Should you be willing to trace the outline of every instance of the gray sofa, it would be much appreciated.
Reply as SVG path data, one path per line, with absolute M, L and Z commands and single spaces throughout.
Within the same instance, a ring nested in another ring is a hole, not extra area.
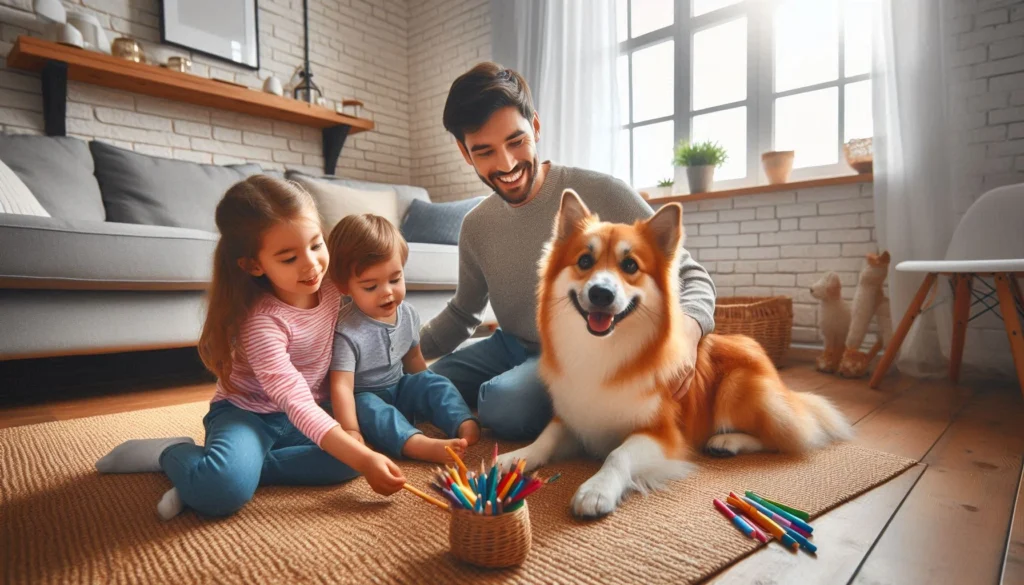
M 212 253 L 217 240 L 212 211 L 228 185 L 262 170 L 258 165 L 215 166 L 147 156 L 98 142 L 89 143 L 73 138 L 0 135 L 0 158 L 20 177 L 52 217 L 0 214 L 0 359 L 98 353 L 196 345 L 204 314 L 204 290 L 210 279 Z M 408 299 L 427 321 L 443 308 L 457 284 L 457 246 L 411 243 L 407 267 Z M 413 199 L 430 200 L 424 188 L 321 177 L 325 180 L 364 190 L 395 189 L 403 217 Z

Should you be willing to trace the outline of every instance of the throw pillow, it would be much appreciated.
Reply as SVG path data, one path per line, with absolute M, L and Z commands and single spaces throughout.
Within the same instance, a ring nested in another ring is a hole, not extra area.
M 51 217 L 49 213 L 45 210 L 27 186 L 10 167 L 0 160 L 0 213 Z
M 411 242 L 457 245 L 459 238 L 462 223 L 466 215 L 485 198 L 483 196 L 460 201 L 440 203 L 429 203 L 418 200 L 414 200 L 411 204 L 407 215 L 401 227 L 401 231 L 406 239 Z
M 372 191 L 360 190 L 303 177 L 297 177 L 296 181 L 310 193 L 316 202 L 320 213 L 324 220 L 324 229 L 329 233 L 342 218 L 349 215 L 371 213 L 385 217 L 395 225 L 399 225 L 397 197 L 394 190 Z
M 95 161 L 95 173 L 99 183 L 108 221 L 124 223 L 190 228 L 216 233 L 215 209 L 225 192 L 234 184 L 262 171 L 258 164 L 249 164 L 219 166 L 145 155 L 93 140 L 89 145 Z

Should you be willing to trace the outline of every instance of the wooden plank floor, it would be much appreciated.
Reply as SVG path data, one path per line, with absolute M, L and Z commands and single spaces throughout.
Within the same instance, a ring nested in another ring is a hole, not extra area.
M 830 398 L 855 425 L 855 443 L 917 459 L 922 462 L 881 486 L 822 516 L 815 523 L 819 555 L 792 554 L 775 545 L 760 550 L 711 579 L 716 584 L 826 583 L 889 584 L 918 583 L 1003 583 L 1024 585 L 1024 495 L 1021 491 L 1022 459 L 1024 452 L 1024 400 L 1016 386 L 973 380 L 957 386 L 943 380 L 917 380 L 903 376 L 889 376 L 879 391 L 868 390 L 866 380 L 845 380 L 815 372 L 809 363 L 797 361 L 782 369 L 783 378 L 795 390 L 812 391 Z M 67 362 L 10 365 L 0 362 L 0 387 L 21 387 L 15 406 L 0 394 L 0 428 L 208 400 L 215 388 L 196 361 L 185 352 L 152 357 L 148 368 L 118 367 L 118 360 L 137 360 L 132 355 L 96 365 L 96 358 L 80 358 Z M 41 402 L 24 396 L 38 396 L 44 389 L 60 398 Z M 167 360 L 182 360 L 168 367 Z

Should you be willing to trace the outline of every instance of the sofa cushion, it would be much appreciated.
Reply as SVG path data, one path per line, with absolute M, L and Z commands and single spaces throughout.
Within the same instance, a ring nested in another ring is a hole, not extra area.
M 27 186 L 14 171 L 0 159 L 0 213 L 51 217 L 42 206 Z
M 413 289 L 417 285 L 433 287 L 442 287 L 454 289 L 458 282 L 458 246 L 410 242 L 409 247 L 409 256 L 405 269 L 405 276 L 407 284 Z
M 397 209 L 399 224 L 403 221 L 413 200 L 419 200 L 430 203 L 430 196 L 424 188 L 415 186 L 390 184 L 350 179 L 327 175 L 315 177 L 291 170 L 286 172 L 286 177 L 292 180 L 296 180 L 300 177 L 348 187 L 361 190 L 376 191 L 382 191 L 391 190 L 395 192 L 397 197 Z
M 95 161 L 95 171 L 100 187 L 108 221 L 126 223 L 188 228 L 216 232 L 215 207 L 228 188 L 249 176 L 263 172 L 258 164 L 221 166 L 150 156 L 126 150 L 94 140 L 90 145 Z
M 382 216 L 398 226 L 397 200 L 394 190 L 363 190 L 327 183 L 304 177 L 294 179 L 311 194 L 324 221 L 324 230 L 330 232 L 343 217 L 358 214 L 371 213 Z
M 0 254 L 0 287 L 18 287 L 33 284 L 40 288 L 89 288 L 98 289 L 143 288 L 148 289 L 201 288 L 210 281 L 212 270 L 212 255 L 218 238 L 216 234 L 198 230 L 107 222 L 71 221 L 55 218 L 0 214 L 0 250 L 19 250 L 16 254 Z
M 87 143 L 76 138 L 21 135 L 0 135 L 0 159 L 15 172 L 31 191 L 51 216 L 71 220 L 103 221 L 106 216 L 99 186 L 94 175 L 94 162 Z
M 405 238 L 410 242 L 416 242 L 440 244 L 457 245 L 463 220 L 468 213 L 482 201 L 484 196 L 460 201 L 440 203 L 428 203 L 418 200 L 413 201 L 405 218 L 401 225 L 401 230 Z

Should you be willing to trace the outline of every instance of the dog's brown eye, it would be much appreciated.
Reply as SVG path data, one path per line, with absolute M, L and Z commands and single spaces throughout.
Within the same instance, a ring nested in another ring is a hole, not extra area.
M 593 256 L 588 253 L 583 255 L 578 259 L 577 263 L 578 267 L 582 270 L 588 270 L 592 268 L 595 262 Z
M 631 275 L 636 273 L 640 269 L 637 263 L 634 259 L 627 257 L 622 260 L 620 264 L 621 269 L 626 273 Z

